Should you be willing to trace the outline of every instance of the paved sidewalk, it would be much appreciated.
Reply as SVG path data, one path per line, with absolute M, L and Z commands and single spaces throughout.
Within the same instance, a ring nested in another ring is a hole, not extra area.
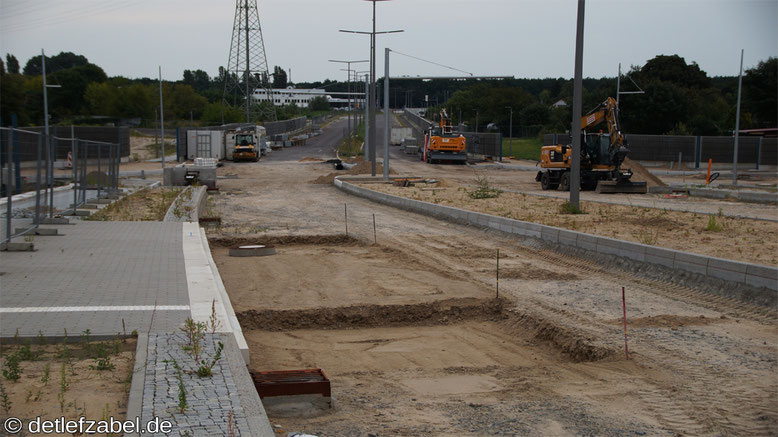
M 41 226 L 58 228 L 61 236 L 38 236 L 34 238 L 36 252 L 0 252 L 0 336 L 11 337 L 18 330 L 20 336 L 36 336 L 41 332 L 46 336 L 60 336 L 66 328 L 69 335 L 77 335 L 89 328 L 93 335 L 115 335 L 119 332 L 148 331 L 153 318 L 152 331 L 172 332 L 190 315 L 186 273 L 182 245 L 182 224 L 155 222 L 100 222 L 76 221 L 74 225 Z

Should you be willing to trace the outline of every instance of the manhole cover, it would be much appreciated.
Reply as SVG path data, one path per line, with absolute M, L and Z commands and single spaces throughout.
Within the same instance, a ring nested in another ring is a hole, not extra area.
M 271 245 L 252 244 L 254 245 L 241 245 L 233 246 L 229 248 L 229 256 L 238 257 L 263 256 L 273 255 L 276 254 L 275 248 Z

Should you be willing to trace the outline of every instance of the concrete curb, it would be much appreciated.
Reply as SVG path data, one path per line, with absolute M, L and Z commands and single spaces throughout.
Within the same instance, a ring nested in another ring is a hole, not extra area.
M 338 189 L 370 200 L 422 214 L 466 224 L 485 227 L 509 233 L 536 238 L 553 243 L 603 254 L 608 254 L 643 262 L 657 264 L 674 269 L 747 285 L 766 288 L 774 293 L 778 291 L 778 268 L 712 257 L 614 239 L 527 222 L 428 203 L 377 192 L 353 185 L 337 176 L 334 183 Z
M 239 347 L 235 342 L 235 338 L 227 334 L 222 334 L 221 337 L 224 342 L 224 357 L 227 361 L 233 380 L 238 391 L 238 395 L 249 426 L 249 435 L 254 436 L 266 436 L 271 437 L 275 435 L 263 405 L 254 385 L 254 383 L 245 364 Z
M 716 189 L 707 188 L 677 187 L 669 186 L 671 187 L 650 187 L 649 193 L 669 194 L 680 189 L 688 192 L 690 196 L 717 199 L 723 200 L 728 199 L 736 199 L 745 202 L 767 204 L 778 204 L 778 193 L 736 190 Z
M 28 192 L 14 195 L 11 198 L 12 204 L 18 202 L 29 199 L 35 197 L 35 191 Z M 55 187 L 53 190 L 55 193 L 65 191 L 72 190 L 75 185 L 71 183 L 65 186 Z M 0 205 L 5 206 L 8 202 L 8 197 L 0 198 Z
M 208 245 L 205 229 L 200 228 L 201 235 L 201 239 L 203 243 L 203 247 L 207 256 L 211 270 L 213 274 L 215 284 L 218 290 L 227 315 L 227 319 L 236 342 L 238 348 L 241 352 L 245 366 L 249 366 L 250 362 L 250 356 L 249 349 L 238 320 L 236 316 L 229 297 L 224 286 Z
M 203 209 L 204 209 L 207 201 L 207 186 L 191 187 L 191 186 L 184 189 L 171 204 L 163 220 L 166 222 L 184 222 L 189 221 L 194 222 L 198 222 Z
M 139 333 L 137 339 L 135 358 L 133 366 L 133 374 L 129 394 L 126 419 L 131 420 L 141 417 L 145 382 L 145 370 L 147 358 L 148 338 L 147 334 L 143 333 Z M 140 436 L 139 432 L 128 434 L 128 436 Z

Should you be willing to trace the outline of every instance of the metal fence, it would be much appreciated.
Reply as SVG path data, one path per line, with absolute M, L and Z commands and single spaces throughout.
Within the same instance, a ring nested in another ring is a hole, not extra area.
M 710 159 L 718 163 L 732 163 L 734 158 L 734 136 L 686 136 L 625 134 L 631 159 L 650 161 L 678 161 L 680 155 L 682 162 L 693 163 L 697 169 Z M 741 136 L 738 140 L 738 162 L 755 164 L 757 169 L 762 165 L 778 165 L 778 139 L 772 138 Z M 543 138 L 543 145 L 562 144 L 571 144 L 571 139 L 569 134 L 545 134 Z
M 501 149 L 502 137 L 500 133 L 484 133 L 462 132 L 466 139 L 466 150 L 469 155 L 480 155 L 500 158 L 502 151 Z M 418 115 L 416 110 L 409 110 L 407 107 L 404 112 L 405 119 L 422 135 L 424 131 L 434 124 L 430 121 Z
M 77 215 L 77 209 L 93 197 L 98 199 L 106 194 L 113 194 L 118 190 L 119 168 L 122 152 L 121 143 L 102 142 L 72 137 L 66 138 L 25 129 L 0 127 L 0 200 L 2 229 L 0 233 L 0 243 L 5 243 L 16 237 L 33 233 L 38 227 L 57 215 Z M 69 148 L 60 162 L 65 164 L 55 167 L 57 152 L 64 149 L 67 144 Z
M 306 126 L 307 117 L 303 116 L 304 117 L 300 117 L 288 120 L 273 122 L 267 122 L 263 124 L 266 130 L 266 134 L 269 136 L 284 133 L 291 132 L 302 129 Z

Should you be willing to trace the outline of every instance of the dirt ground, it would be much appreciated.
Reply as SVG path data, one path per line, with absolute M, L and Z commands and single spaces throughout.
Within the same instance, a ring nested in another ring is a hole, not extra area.
M 106 347 L 110 350 L 108 364 L 113 365 L 113 369 L 97 370 L 97 360 L 91 357 L 94 353 L 85 351 L 85 344 L 76 340 L 67 346 L 72 358 L 66 359 L 62 357 L 63 345 L 31 345 L 30 349 L 36 356 L 34 360 L 26 360 L 19 363 L 21 371 L 19 381 L 13 381 L 4 376 L 1 382 L 11 406 L 9 411 L 3 410 L 5 417 L 17 417 L 26 422 L 37 417 L 76 419 L 83 417 L 92 420 L 103 420 L 112 417 L 117 420 L 125 420 L 128 396 L 134 363 L 135 339 L 122 340 L 117 340 L 118 354 L 115 355 L 113 341 Z M 24 347 L 4 345 L 2 354 L 4 370 L 8 370 L 8 357 Z M 54 435 L 71 435 L 69 434 L 50 434 Z M 92 343 L 93 347 L 98 343 Z
M 332 166 L 282 159 L 283 149 L 270 161 L 240 165 L 227 163 L 219 174 L 234 173 L 237 178 L 220 180 L 214 207 L 225 225 L 208 231 L 214 257 L 251 349 L 252 370 L 322 368 L 332 382 L 334 408 L 321 410 L 303 400 L 285 406 L 266 402 L 270 419 L 280 432 L 304 432 L 321 436 L 382 435 L 773 435 L 778 434 L 778 318 L 775 308 L 744 303 L 729 296 L 734 287 L 690 280 L 684 275 L 553 251 L 540 242 L 435 220 L 347 195 L 330 186 L 310 182 L 332 172 Z M 399 173 L 436 177 L 461 185 L 473 180 L 473 169 L 399 161 L 391 166 Z M 279 254 L 250 260 L 225 256 L 225 246 L 242 241 L 274 243 Z M 621 287 L 625 287 L 630 359 L 625 359 Z M 527 172 L 495 171 L 488 176 L 508 185 Z M 500 248 L 499 298 L 496 302 L 496 251 Z M 349 235 L 360 241 L 344 240 L 347 211 Z
M 778 265 L 778 222 L 742 219 L 622 205 L 605 205 L 600 203 L 586 202 L 580 203 L 585 214 L 568 214 L 560 212 L 560 207 L 565 203 L 564 199 L 549 198 L 509 192 L 502 192 L 498 197 L 486 199 L 473 199 L 470 195 L 475 189 L 471 184 L 463 185 L 452 181 L 444 180 L 437 184 L 422 184 L 412 187 L 399 187 L 383 184 L 362 184 L 363 187 L 403 197 L 531 222 L 539 223 L 571 230 L 690 252 L 772 266 Z M 441 185 L 441 189 L 429 189 Z

